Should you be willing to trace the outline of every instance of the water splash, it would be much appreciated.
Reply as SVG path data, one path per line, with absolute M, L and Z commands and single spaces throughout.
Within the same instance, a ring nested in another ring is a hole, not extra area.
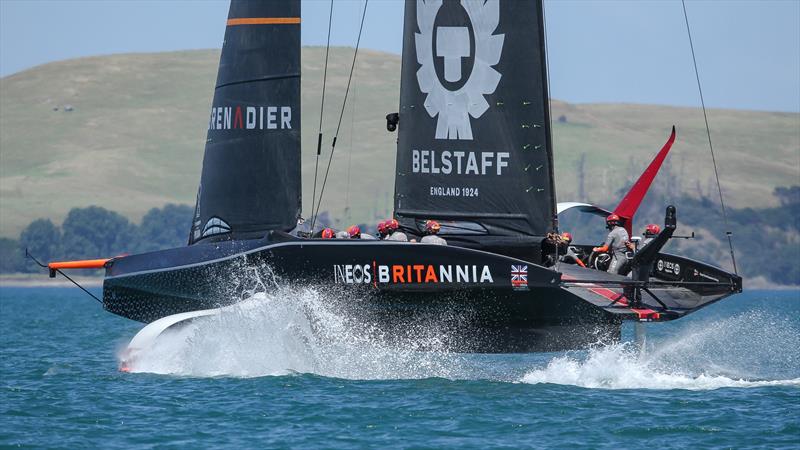
M 630 342 L 595 348 L 585 352 L 573 352 L 551 359 L 545 367 L 529 371 L 520 381 L 532 384 L 547 383 L 606 389 L 675 389 L 704 390 L 728 387 L 755 387 L 779 385 L 800 387 L 800 330 L 787 319 L 775 317 L 760 311 L 753 311 L 720 320 L 697 322 L 647 346 L 643 352 Z
M 389 379 L 443 377 L 457 378 L 462 367 L 462 356 L 444 351 L 446 335 L 420 325 L 416 338 L 400 342 L 388 339 L 377 325 L 340 311 L 334 298 L 311 288 L 278 287 L 270 293 L 259 292 L 214 316 L 202 319 L 159 337 L 157 345 L 138 354 L 129 371 L 194 376 L 230 376 L 251 377 L 300 373 L 312 373 L 325 376 L 353 379 Z
M 752 387 L 776 385 L 800 386 L 800 331 L 796 320 L 757 310 L 718 319 L 692 320 L 650 326 L 651 341 L 643 353 L 630 343 L 599 346 L 591 350 L 555 355 L 472 355 L 448 352 L 456 337 L 449 330 L 469 328 L 470 312 L 461 310 L 422 320 L 415 318 L 401 325 L 407 336 L 399 339 L 393 332 L 361 313 L 369 309 L 369 298 L 352 295 L 344 299 L 342 292 L 324 292 L 317 288 L 293 286 L 279 281 L 269 270 L 243 270 L 243 282 L 236 286 L 237 297 L 245 299 L 212 316 L 204 317 L 176 330 L 169 330 L 158 338 L 158 344 L 138 353 L 129 371 L 190 376 L 224 376 L 251 377 L 305 373 L 348 379 L 415 379 L 437 377 L 451 379 L 480 379 L 537 384 L 547 383 L 606 389 L 684 389 L 701 390 L 728 387 Z

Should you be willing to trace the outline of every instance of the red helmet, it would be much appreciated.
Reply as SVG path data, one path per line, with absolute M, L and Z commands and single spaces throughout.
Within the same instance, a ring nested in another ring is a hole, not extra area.
M 660 233 L 660 227 L 656 224 L 648 224 L 646 227 L 644 234 L 647 235 L 656 235 Z
M 426 223 L 425 228 L 426 226 L 426 231 L 432 234 L 435 234 L 439 232 L 441 227 L 439 223 L 437 221 L 433 220 L 427 220 Z
M 386 221 L 382 221 L 377 224 L 377 230 L 379 234 L 386 234 Z
M 607 215 L 606 222 L 609 223 L 614 223 L 619 224 L 621 220 L 619 216 L 617 214 L 613 214 L 613 213 L 608 216 Z
M 325 228 L 324 230 L 323 228 L 321 235 L 322 239 L 333 239 L 335 235 L 334 230 L 330 228 Z
M 572 235 L 568 232 L 564 232 L 563 234 L 562 232 L 561 238 L 568 243 L 571 243 L 573 239 Z
M 391 219 L 386 221 L 386 228 L 388 232 L 391 232 L 396 231 L 399 227 L 399 223 L 396 219 Z
M 360 238 L 361 234 L 361 232 L 360 227 L 356 225 L 351 225 L 347 230 L 348 233 L 351 239 L 356 239 Z

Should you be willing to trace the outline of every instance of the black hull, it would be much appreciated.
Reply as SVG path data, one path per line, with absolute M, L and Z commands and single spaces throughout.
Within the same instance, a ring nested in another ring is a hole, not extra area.
M 140 322 L 149 322 L 178 313 L 229 306 L 257 292 L 276 290 L 279 286 L 312 287 L 343 314 L 377 326 L 382 333 L 404 339 L 415 329 L 412 324 L 429 323 L 445 337 L 448 349 L 473 352 L 522 352 L 572 349 L 618 340 L 623 319 L 666 320 L 677 317 L 677 313 L 642 316 L 640 311 L 609 298 L 609 292 L 623 293 L 621 289 L 565 287 L 561 272 L 568 269 L 567 279 L 595 279 L 598 273 L 589 269 L 577 274 L 572 266 L 560 266 L 560 272 L 502 255 L 458 247 L 372 241 L 340 240 L 288 240 L 276 242 L 280 235 L 273 234 L 272 241 L 219 242 L 120 258 L 108 267 L 104 287 L 104 306 L 108 311 Z M 676 297 L 684 299 L 693 296 L 684 288 Z M 705 300 L 712 301 L 730 294 L 723 292 Z M 676 292 L 663 290 L 661 297 L 670 298 Z M 690 308 L 696 308 L 704 296 L 694 295 L 697 300 Z

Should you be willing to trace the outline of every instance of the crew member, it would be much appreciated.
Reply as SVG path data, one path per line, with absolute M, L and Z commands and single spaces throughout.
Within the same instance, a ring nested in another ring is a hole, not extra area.
M 313 234 L 309 223 L 305 221 L 305 219 L 301 217 L 298 217 L 296 227 L 289 233 L 302 238 L 311 238 Z
M 629 236 L 625 228 L 621 226 L 621 220 L 619 216 L 615 214 L 611 214 L 606 218 L 607 227 L 610 231 L 605 241 L 603 246 L 593 248 L 594 252 L 602 253 L 606 252 L 611 254 L 612 258 L 607 271 L 609 273 L 618 274 L 626 260 L 627 244 L 629 240 Z
M 329 228 L 326 228 L 322 230 L 321 237 L 323 239 L 333 239 L 335 235 L 335 233 L 333 229 Z
M 646 245 L 656 237 L 661 231 L 659 225 L 655 224 L 648 224 L 645 229 L 643 235 L 644 239 L 642 242 L 642 247 Z
M 394 219 L 391 219 L 386 222 L 386 230 L 388 235 L 386 240 L 395 241 L 408 242 L 408 238 L 406 234 L 399 230 L 399 225 L 398 221 Z
M 361 231 L 359 226 L 357 225 L 351 225 L 347 230 L 349 238 L 352 239 L 361 239 Z
M 438 236 L 437 235 L 441 228 L 440 224 L 434 220 L 427 220 L 425 226 L 426 230 L 426 234 L 421 238 L 420 243 L 438 245 L 447 245 L 446 240 Z
M 571 233 L 567 232 L 562 233 L 558 252 L 560 261 L 569 264 L 576 264 L 582 267 L 586 267 L 584 262 L 580 258 L 574 247 L 570 245 L 573 239 Z
M 387 237 L 386 222 L 387 221 L 382 221 L 377 224 L 378 239 L 382 240 L 386 238 Z
M 542 241 L 541 246 L 542 264 L 546 267 L 550 267 L 555 265 L 557 261 L 557 254 L 560 253 L 561 235 L 554 232 L 548 232 Z

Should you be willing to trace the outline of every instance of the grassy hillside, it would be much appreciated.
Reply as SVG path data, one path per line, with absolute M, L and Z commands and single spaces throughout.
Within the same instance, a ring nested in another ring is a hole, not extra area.
M 170 202 L 193 204 L 200 173 L 207 120 L 219 55 L 217 49 L 151 54 L 129 54 L 77 59 L 48 64 L 0 79 L 0 236 L 14 237 L 33 219 L 46 216 L 59 222 L 70 209 L 94 204 L 118 211 L 137 221 L 148 209 Z M 556 169 L 559 200 L 577 200 L 576 164 L 582 153 L 586 153 L 586 200 L 604 202 L 630 178 L 636 176 L 665 141 L 672 123 L 678 127 L 678 138 L 668 163 L 674 192 L 709 193 L 714 179 L 701 111 L 695 109 L 623 104 L 572 105 L 555 101 L 553 105 Z M 359 55 L 350 105 L 345 115 L 323 207 L 343 221 L 364 220 L 390 212 L 394 169 L 395 134 L 385 132 L 384 114 L 398 110 L 400 59 L 395 55 L 363 50 Z M 774 205 L 773 187 L 800 184 L 800 114 L 743 111 L 711 110 L 709 116 L 726 200 L 733 206 Z M 324 48 L 304 48 L 303 53 L 303 142 L 304 212 L 309 216 L 322 76 Z M 343 97 L 352 49 L 332 49 L 325 114 L 323 169 Z M 73 111 L 64 112 L 64 105 L 72 105 Z M 554 120 L 563 115 L 567 122 Z

